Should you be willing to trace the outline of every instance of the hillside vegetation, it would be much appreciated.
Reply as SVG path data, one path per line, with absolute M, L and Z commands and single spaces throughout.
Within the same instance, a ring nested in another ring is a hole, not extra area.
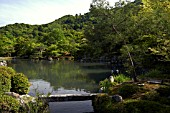
M 34 58 L 38 59 L 51 57 L 56 58 L 60 58 L 63 56 L 73 56 L 76 60 L 85 59 L 92 59 L 89 61 L 93 61 L 93 59 L 109 60 L 114 67 L 119 69 L 122 72 L 133 76 L 134 80 L 136 76 L 154 70 L 158 70 L 160 74 L 169 78 L 170 68 L 170 22 L 170 4 L 169 0 L 163 0 L 159 1 L 151 0 L 136 0 L 133 2 L 125 2 L 122 0 L 116 3 L 114 8 L 110 6 L 107 1 L 103 0 L 96 0 L 91 3 L 91 6 L 89 12 L 83 15 L 74 15 L 76 16 L 68 15 L 64 16 L 48 24 L 40 25 L 30 25 L 21 23 L 21 24 L 16 23 L 16 24 L 9 25 L 0 28 L 0 56 L 7 56 L 29 58 Z

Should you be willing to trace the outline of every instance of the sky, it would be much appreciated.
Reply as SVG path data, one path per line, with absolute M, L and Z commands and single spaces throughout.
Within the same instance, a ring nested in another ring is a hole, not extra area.
M 49 23 L 65 15 L 68 15 L 83 14 L 88 12 L 90 7 L 90 3 L 92 3 L 92 0 L 0 0 L 0 27 L 3 26 L 10 24 L 18 23 L 33 24 L 31 25 L 39 24 L 37 25 Z M 113 5 L 116 2 L 120 0 L 108 0 L 112 6 Z

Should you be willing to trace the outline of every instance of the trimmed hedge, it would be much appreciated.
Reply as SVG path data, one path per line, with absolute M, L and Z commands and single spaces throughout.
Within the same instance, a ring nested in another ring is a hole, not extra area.
M 4 66 L 0 66 L 0 91 L 7 92 L 9 92 L 11 88 L 11 76 L 14 76 L 16 73 L 12 68 Z
M 9 92 L 9 91 L 21 94 L 27 94 L 28 92 L 29 87 L 30 85 L 28 79 L 24 74 L 20 73 L 16 73 L 15 70 L 14 71 L 11 67 L 1 66 L 0 67 L 0 91 L 5 92 Z
M 23 74 L 22 73 L 19 73 L 15 74 L 13 77 L 12 75 L 11 81 L 12 89 L 11 87 L 11 92 L 14 92 L 22 95 L 23 94 L 27 94 L 28 93 L 30 84 L 27 77 Z
M 3 72 L 5 72 L 12 76 L 14 76 L 16 73 L 16 71 L 10 67 L 2 66 L 0 66 L 0 73 Z
M 9 92 L 11 88 L 11 78 L 10 74 L 9 74 L 6 72 L 1 72 L 0 75 L 0 91 L 7 92 Z
M 19 101 L 12 97 L 7 95 L 0 95 L 0 113 L 18 113 L 19 110 L 21 106 L 20 105 Z

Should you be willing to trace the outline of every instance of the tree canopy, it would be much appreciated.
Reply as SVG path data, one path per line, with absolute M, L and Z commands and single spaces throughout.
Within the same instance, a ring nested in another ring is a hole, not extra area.
M 16 23 L 16 24 L 9 25 L 0 28 L 0 56 L 4 56 L 35 57 L 58 57 L 63 56 L 69 54 L 77 58 L 82 58 L 86 57 L 102 59 L 109 59 L 112 64 L 117 68 L 121 68 L 123 72 L 130 73 L 134 73 L 134 69 L 136 71 L 135 73 L 139 74 L 147 72 L 148 70 L 155 69 L 161 70 L 164 73 L 169 73 L 170 68 L 168 65 L 170 61 L 170 0 L 163 0 L 159 1 L 151 0 L 136 0 L 133 2 L 129 2 L 126 0 L 121 0 L 116 3 L 114 7 L 109 5 L 109 3 L 105 0 L 93 0 L 90 5 L 90 9 L 88 13 L 81 15 L 76 14 L 75 16 L 71 15 L 67 15 L 60 18 L 50 23 L 42 25 L 30 25 L 21 23 L 21 24 Z

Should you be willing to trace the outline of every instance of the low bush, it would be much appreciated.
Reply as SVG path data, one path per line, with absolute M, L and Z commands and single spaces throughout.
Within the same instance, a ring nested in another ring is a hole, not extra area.
M 140 98 L 143 100 L 157 101 L 159 98 L 159 94 L 155 91 L 149 91 L 151 92 L 147 92 Z
M 1 72 L 0 75 L 0 91 L 7 92 L 9 92 L 11 88 L 11 76 L 6 72 Z
M 111 98 L 107 95 L 97 95 L 93 101 L 92 102 L 93 108 L 96 113 L 108 113 L 112 110 L 113 106 L 112 108 L 112 102 Z
M 125 84 L 121 86 L 118 90 L 118 94 L 122 96 L 123 98 L 127 98 L 130 97 L 138 91 L 139 91 L 139 86 L 138 86 L 135 84 Z
M 11 75 L 12 77 L 15 73 L 15 72 L 12 68 L 4 66 L 0 66 L 0 91 L 7 92 L 9 92 L 11 88 Z
M 99 85 L 102 90 L 103 93 L 108 93 L 110 87 L 114 86 L 115 85 L 117 84 L 114 82 L 112 84 L 109 80 L 109 79 L 106 78 L 105 80 L 101 81 L 100 81 Z
M 29 106 L 30 113 L 49 113 L 49 107 L 48 103 L 43 100 L 39 98 L 38 97 L 35 101 L 37 102 L 30 102 L 26 104 Z
M 170 113 L 167 111 L 170 111 L 170 107 L 165 105 L 159 104 L 158 102 L 143 100 L 132 100 L 125 102 L 117 104 L 117 106 L 116 104 L 112 110 L 112 113 Z
M 7 73 L 11 76 L 12 76 L 16 74 L 15 70 L 10 67 L 2 66 L 0 66 L 0 73 L 6 72 Z
M 12 97 L 7 95 L 2 95 L 1 93 L 0 98 L 0 113 L 18 113 L 19 110 L 21 106 L 20 105 L 19 101 Z
M 163 86 L 161 87 L 156 90 L 160 95 L 161 96 L 166 97 L 170 96 L 170 86 Z
M 161 103 L 159 104 L 169 105 L 170 107 L 170 98 L 164 97 L 160 97 L 158 101 L 157 102 Z
M 27 94 L 28 93 L 30 84 L 27 77 L 23 74 L 22 73 L 19 73 L 15 74 L 13 77 L 12 75 L 11 81 L 12 89 L 11 87 L 11 92 L 14 92 L 22 95 L 23 94 Z
M 151 70 L 143 75 L 139 76 L 141 78 L 159 78 L 160 79 L 165 77 L 164 73 L 163 75 L 161 71 L 154 69 L 152 70 Z M 160 75 L 161 75 L 161 76 L 160 77 Z
M 128 77 L 122 74 L 118 74 L 120 75 L 114 77 L 115 82 L 120 83 L 127 82 L 125 81 L 129 81 L 132 80 Z

